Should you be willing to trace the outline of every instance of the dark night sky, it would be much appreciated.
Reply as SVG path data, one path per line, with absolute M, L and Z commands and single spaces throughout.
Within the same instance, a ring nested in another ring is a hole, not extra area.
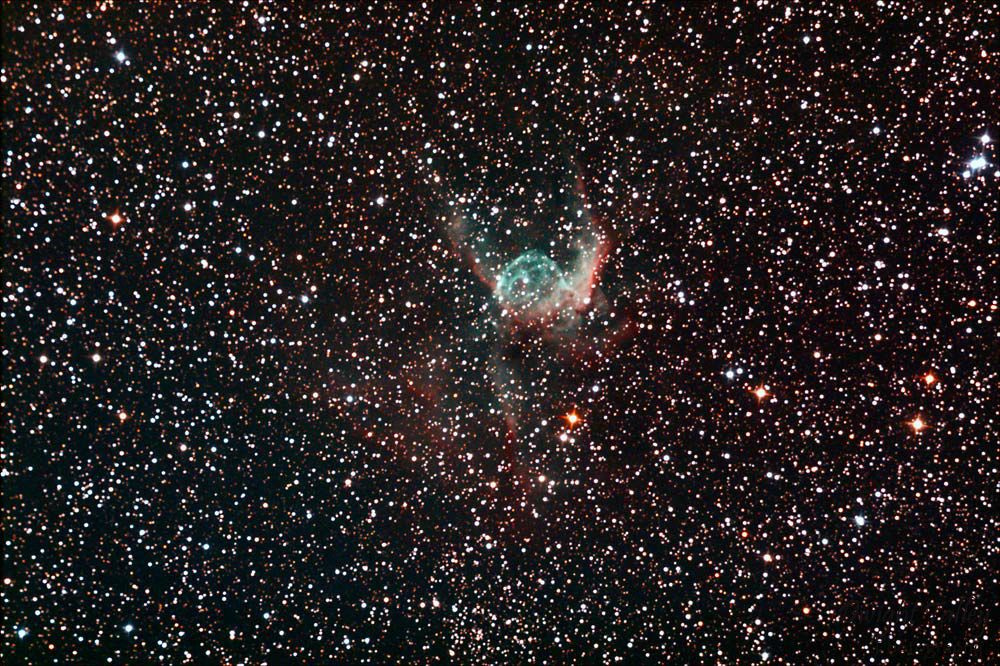
M 335 663 L 992 663 L 998 598 L 998 221 L 1000 217 L 1000 9 L 995 2 L 954 4 L 760 2 L 753 4 L 488 5 L 217 3 L 148 7 L 129 2 L 8 4 L 3 9 L 3 620 L 0 642 L 3 663 L 304 664 Z

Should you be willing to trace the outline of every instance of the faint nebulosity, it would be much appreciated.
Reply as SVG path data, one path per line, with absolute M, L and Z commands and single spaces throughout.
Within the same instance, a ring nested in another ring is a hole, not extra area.
M 1000 6 L 995 2 L 518 3 L 7 2 L 3 13 L 2 606 L 0 657 L 4 664 L 767 663 L 993 663 L 997 661 L 1000 305 Z

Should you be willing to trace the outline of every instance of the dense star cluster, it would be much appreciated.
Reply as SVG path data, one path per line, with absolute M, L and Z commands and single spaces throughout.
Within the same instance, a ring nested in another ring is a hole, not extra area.
M 3 91 L 2 663 L 310 664 L 337 663 L 994 663 L 997 658 L 1000 317 L 1000 7 L 997 3 L 827 2 L 667 3 L 145 3 L 16 1 L 3 6 Z

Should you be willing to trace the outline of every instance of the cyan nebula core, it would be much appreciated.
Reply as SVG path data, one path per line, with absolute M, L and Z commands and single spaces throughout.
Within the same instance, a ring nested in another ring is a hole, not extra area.
M 525 316 L 543 316 L 557 306 L 570 287 L 563 272 L 556 262 L 543 252 L 536 250 L 528 250 L 506 265 L 502 270 L 497 280 L 496 295 L 502 307 Z

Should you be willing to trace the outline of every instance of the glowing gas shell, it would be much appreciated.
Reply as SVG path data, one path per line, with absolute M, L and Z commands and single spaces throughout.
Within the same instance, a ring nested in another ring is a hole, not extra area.
M 500 273 L 496 288 L 497 297 L 502 307 L 515 314 L 533 316 L 543 316 L 552 308 L 559 304 L 567 288 L 564 274 L 557 264 L 545 254 L 537 250 L 528 250 L 506 265 Z

